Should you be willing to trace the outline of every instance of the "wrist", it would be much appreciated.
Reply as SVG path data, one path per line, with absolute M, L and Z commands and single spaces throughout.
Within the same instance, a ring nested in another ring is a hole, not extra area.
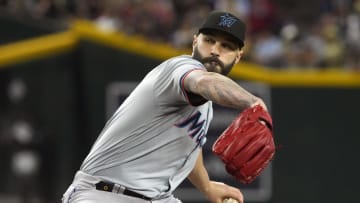
M 260 99 L 258 97 L 254 96 L 252 96 L 251 99 L 251 106 L 254 106 L 260 103 Z
M 210 184 L 210 180 L 209 182 L 201 186 L 203 187 L 199 188 L 201 192 L 207 196 L 208 192 L 209 194 L 211 190 L 210 186 L 211 188 Z

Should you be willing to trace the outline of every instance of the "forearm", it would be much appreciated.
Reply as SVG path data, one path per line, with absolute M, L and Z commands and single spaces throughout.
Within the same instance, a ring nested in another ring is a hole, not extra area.
M 244 109 L 250 106 L 256 101 L 255 97 L 232 80 L 228 78 L 218 74 L 211 78 L 211 81 L 204 81 L 204 84 L 199 86 L 199 91 L 203 97 L 221 105 L 238 109 Z
M 200 95 L 206 99 L 214 102 L 221 105 L 238 109 L 242 110 L 252 105 L 259 100 L 253 95 L 240 86 L 235 82 L 229 78 L 219 74 L 209 72 L 201 73 L 200 72 L 192 75 L 193 78 L 189 78 L 187 86 L 190 91 L 196 93 Z
M 190 174 L 189 173 L 188 179 L 198 190 L 205 194 L 208 192 L 210 184 L 208 173 L 205 168 L 203 164 L 203 161 L 202 152 L 200 152 L 195 165 L 193 169 Z
M 195 165 L 192 171 L 189 175 L 188 178 L 191 183 L 200 191 L 201 191 L 210 202 L 216 203 L 221 202 L 226 198 L 232 198 L 236 199 L 240 202 L 238 203 L 243 203 L 243 196 L 239 189 L 232 187 L 220 182 L 210 181 L 208 173 L 204 166 L 203 161 L 202 152 L 200 152 L 200 153 L 197 160 Z

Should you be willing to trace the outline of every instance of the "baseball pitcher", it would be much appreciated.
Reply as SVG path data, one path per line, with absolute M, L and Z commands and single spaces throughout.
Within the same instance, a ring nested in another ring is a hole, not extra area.
M 206 142 L 206 134 L 213 116 L 212 102 L 240 111 L 257 106 L 266 111 L 266 107 L 263 101 L 248 92 L 226 76 L 235 64 L 239 62 L 242 56 L 245 36 L 245 24 L 235 16 L 226 12 L 215 11 L 210 13 L 202 26 L 193 38 L 193 55 L 183 55 L 171 58 L 163 62 L 149 72 L 108 121 L 78 171 L 75 175 L 73 181 L 63 196 L 62 203 L 96 203 L 100 202 L 115 203 L 125 202 L 132 203 L 154 202 L 159 203 L 177 203 L 182 202 L 172 195 L 174 191 L 186 178 L 211 202 L 220 203 L 230 199 L 242 203 L 244 198 L 240 190 L 227 184 L 210 180 L 203 163 L 202 152 L 202 147 Z M 226 153 L 226 164 L 231 165 L 231 172 L 241 171 L 242 165 L 232 165 L 232 159 L 228 158 L 229 154 L 239 156 L 238 152 Z M 251 159 L 257 156 L 251 155 Z

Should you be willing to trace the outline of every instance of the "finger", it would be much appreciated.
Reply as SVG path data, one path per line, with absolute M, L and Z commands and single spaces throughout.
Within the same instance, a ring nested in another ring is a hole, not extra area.
M 233 187 L 228 188 L 230 189 L 229 194 L 230 194 L 232 195 L 228 195 L 232 198 L 228 198 L 226 199 L 231 199 L 236 200 L 236 203 L 243 203 L 243 195 L 241 191 L 237 188 Z M 233 203 L 235 203 L 234 201 Z
M 223 200 L 223 203 L 240 203 L 235 199 L 231 198 L 227 198 Z

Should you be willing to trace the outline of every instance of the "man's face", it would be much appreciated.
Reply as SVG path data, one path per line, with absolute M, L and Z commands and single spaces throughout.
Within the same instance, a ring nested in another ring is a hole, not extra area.
M 194 36 L 193 47 L 193 58 L 198 60 L 203 63 L 206 68 L 209 72 L 216 72 L 221 74 L 226 75 L 230 72 L 232 68 L 240 59 L 243 53 L 240 49 L 237 43 L 229 36 L 221 32 L 215 31 L 211 31 L 213 32 L 201 33 L 198 35 Z

